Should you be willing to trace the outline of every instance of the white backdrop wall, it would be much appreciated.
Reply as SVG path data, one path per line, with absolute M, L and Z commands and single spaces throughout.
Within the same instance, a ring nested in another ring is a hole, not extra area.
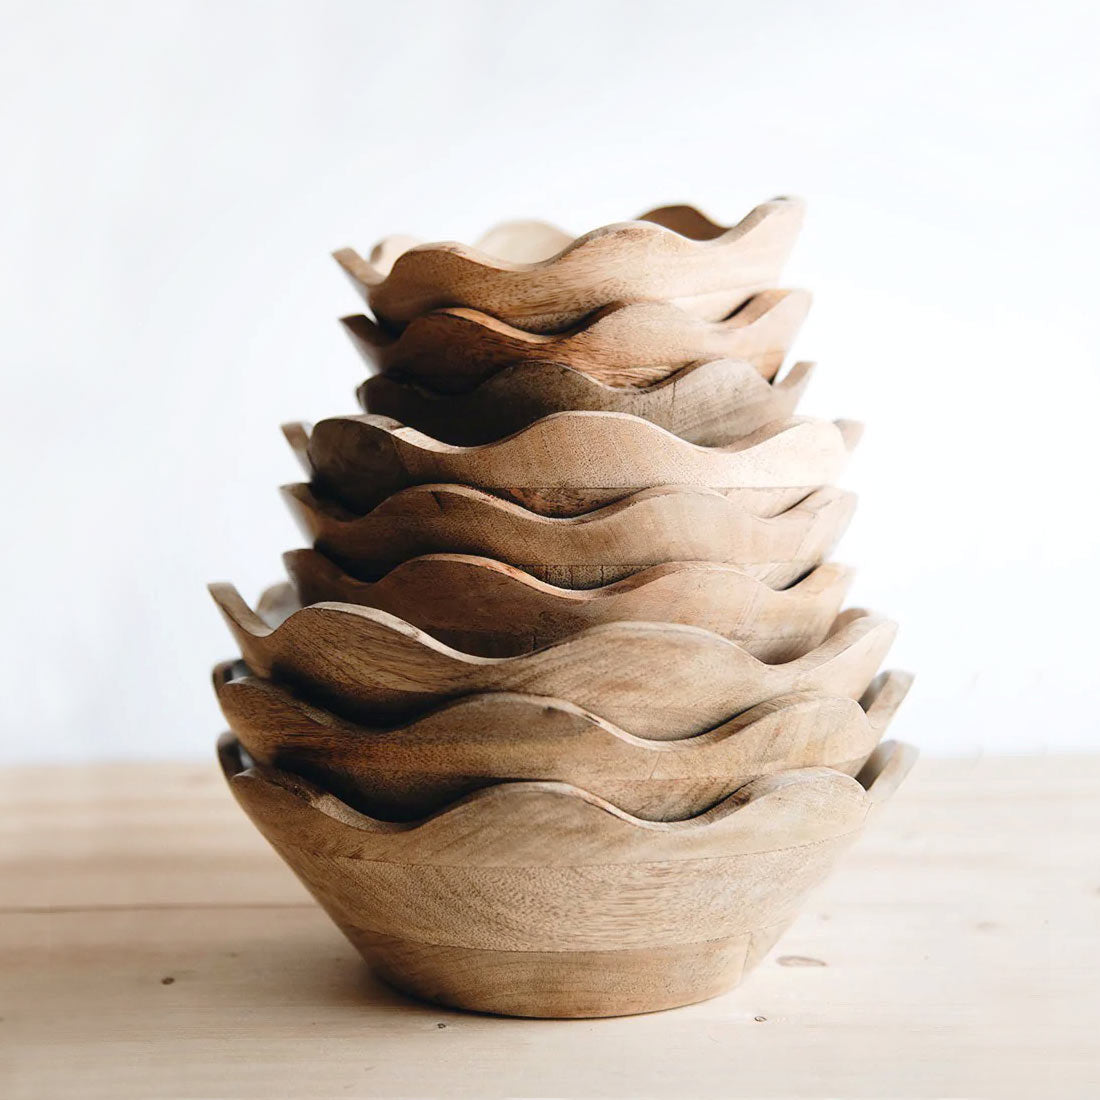
M 795 352 L 820 364 L 803 412 L 864 419 L 869 427 L 847 480 L 863 503 L 838 557 L 861 568 L 853 598 L 898 617 L 903 627 L 890 663 L 919 673 L 897 730 L 930 752 L 1021 751 L 1097 746 L 1098 707 L 1096 258 L 1098 22 L 1095 5 L 1064 3 L 631 3 L 67 2 L 4 3 L 0 310 L 4 311 L 5 620 L 0 660 L 6 759 L 207 755 L 221 724 L 206 677 L 232 646 L 202 585 L 231 577 L 249 598 L 280 574 L 279 552 L 301 543 L 275 488 L 297 476 L 278 423 L 350 410 L 361 367 L 334 320 L 359 304 L 326 252 L 395 231 L 468 240 L 498 219 L 538 215 L 579 232 L 663 202 L 689 200 L 727 221 L 779 192 L 809 199 L 809 219 L 786 282 L 814 289 L 816 304 Z

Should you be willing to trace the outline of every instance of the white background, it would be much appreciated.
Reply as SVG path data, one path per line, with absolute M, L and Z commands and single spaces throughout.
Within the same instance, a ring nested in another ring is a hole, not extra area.
M 917 671 L 917 687 L 894 728 L 929 752 L 1024 751 L 1098 745 L 1096 261 L 1098 30 L 1095 5 L 984 3 L 448 3 L 36 2 L 3 4 L 2 247 L 5 628 L 0 646 L 6 758 L 208 755 L 221 724 L 206 677 L 233 647 L 202 585 L 228 577 L 250 598 L 280 574 L 279 553 L 301 542 L 275 491 L 298 475 L 277 424 L 351 410 L 362 367 L 334 320 L 359 304 L 327 252 L 348 243 L 362 250 L 389 231 L 468 240 L 499 219 L 537 215 L 579 232 L 668 201 L 691 201 L 727 223 L 776 193 L 805 195 L 810 216 L 786 282 L 814 289 L 816 304 L 795 352 L 820 364 L 802 412 L 864 419 L 869 427 L 846 482 L 861 492 L 862 507 L 838 557 L 860 567 L 854 600 L 898 617 L 903 628 L 890 663 Z

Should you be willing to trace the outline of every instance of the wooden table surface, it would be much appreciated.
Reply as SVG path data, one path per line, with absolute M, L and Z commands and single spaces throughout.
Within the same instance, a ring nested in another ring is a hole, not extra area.
M 231 802 L 213 765 L 128 765 L 7 770 L 0 775 L 0 1093 L 7 1100 L 65 1097 L 141 1098 L 522 1097 L 1092 1097 L 1100 1095 L 1098 932 L 1100 928 L 1100 756 L 922 761 L 894 801 L 770 956 L 739 990 L 713 1001 L 661 1014 L 600 1021 L 523 1021 L 460 1014 L 406 1000 L 371 979 L 355 954 Z

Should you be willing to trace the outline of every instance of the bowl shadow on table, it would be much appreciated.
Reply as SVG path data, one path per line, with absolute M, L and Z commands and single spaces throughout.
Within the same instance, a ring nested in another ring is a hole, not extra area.
M 331 1018 L 331 1014 L 348 1010 L 429 1017 L 448 1012 L 401 995 L 376 977 L 337 930 L 333 928 L 320 908 L 306 901 L 296 904 L 250 911 L 243 922 L 220 920 L 221 928 L 208 938 L 208 961 L 223 978 L 213 990 L 207 982 L 202 982 L 204 1003 L 216 1013 L 219 992 L 224 998 L 224 1009 L 266 1009 L 278 1004 L 296 1011 L 321 1010 Z M 181 974 L 176 989 L 185 989 L 189 983 Z
M 227 938 L 221 947 L 239 973 L 225 999 L 235 1012 L 242 1007 L 268 1008 L 275 1003 L 298 1010 L 322 1010 L 330 1026 L 336 1016 L 345 1022 L 354 1022 L 356 1015 L 385 1015 L 392 1020 L 407 1020 L 411 1024 L 433 1022 L 439 1027 L 462 1018 L 480 1018 L 518 1025 L 528 1020 L 445 1006 L 420 1000 L 396 989 L 374 972 L 330 925 L 318 907 L 315 916 L 290 932 L 273 933 L 271 941 L 255 937 L 239 940 Z M 785 950 L 773 947 L 759 966 L 762 971 L 772 967 L 817 970 L 830 965 L 816 952 L 807 951 L 802 936 L 782 936 L 791 941 Z M 721 996 L 744 999 L 743 1010 L 751 1020 L 757 1000 L 748 989 L 735 989 Z M 804 914 L 802 921 L 828 920 L 828 916 Z M 554 1022 L 592 1023 L 587 1018 L 563 1019 Z M 661 1014 L 666 1008 L 639 1015 Z M 303 915 L 308 911 L 304 906 L 294 912 Z
M 323 1009 L 330 1023 L 336 1014 L 347 1020 L 356 1014 L 385 1015 L 392 1019 L 435 1023 L 439 1028 L 452 1019 L 479 1017 L 513 1024 L 526 1022 L 502 1016 L 434 1004 L 400 992 L 375 973 L 330 925 L 319 907 L 315 918 L 290 932 L 284 931 L 268 940 L 253 937 L 237 940 L 227 938 L 221 947 L 241 976 L 226 995 L 234 1011 L 242 1007 L 268 1008 L 273 1004 L 309 1009 Z

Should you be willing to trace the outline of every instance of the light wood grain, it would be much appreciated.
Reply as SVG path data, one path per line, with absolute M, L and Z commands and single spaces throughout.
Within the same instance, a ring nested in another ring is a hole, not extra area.
M 617 581 L 651 566 L 678 561 L 723 561 L 777 588 L 793 582 L 827 558 L 849 524 L 856 505 L 855 495 L 831 488 L 816 492 L 775 518 L 753 517 L 713 490 L 652 488 L 590 513 L 572 518 L 548 518 L 479 490 L 452 484 L 418 486 L 398 492 L 363 516 L 316 495 L 306 484 L 283 486 L 283 495 L 306 538 L 346 571 L 362 579 L 377 580 L 402 561 L 425 554 L 448 552 L 478 555 L 504 561 L 544 581 L 570 588 L 590 588 Z
M 606 306 L 558 334 L 538 334 L 520 329 L 486 313 L 460 308 L 439 310 L 417 317 L 397 336 L 360 314 L 342 318 L 345 331 L 363 358 L 378 369 L 450 394 L 468 391 L 511 365 L 566 365 L 610 386 L 649 386 L 696 362 L 724 358 L 750 362 L 767 381 L 775 377 L 810 308 L 811 296 L 804 290 L 768 289 L 754 296 L 743 306 L 722 320 L 703 321 L 664 301 Z
M 807 690 L 858 698 L 871 681 L 896 634 L 896 624 L 856 608 L 842 614 L 825 642 L 800 658 L 779 664 L 765 664 L 734 643 L 699 628 L 670 624 L 622 622 L 593 627 L 548 647 L 515 657 L 489 658 L 458 652 L 387 612 L 341 603 L 318 604 L 298 610 L 274 629 L 250 610 L 231 584 L 211 584 L 211 593 L 252 672 L 299 688 L 307 698 L 346 717 L 374 722 L 407 718 L 464 694 L 499 691 L 548 695 L 578 704 L 638 736 L 672 740 L 708 730 L 732 715 L 779 694 Z
M 502 951 L 409 942 L 375 933 L 364 933 L 349 923 L 341 929 L 382 981 L 423 1000 L 450 1007 L 469 1008 L 498 1015 L 561 1018 L 607 1017 L 645 1013 L 697 1003 L 734 989 L 785 932 L 788 922 L 752 932 L 717 938 L 704 945 L 693 943 L 629 949 L 570 951 Z
M 809 692 L 780 695 L 702 734 L 676 742 L 639 739 L 571 703 L 539 696 L 502 693 L 465 696 L 402 726 L 384 728 L 355 725 L 308 704 L 274 682 L 250 675 L 243 662 L 224 662 L 214 670 L 214 685 L 223 715 L 253 760 L 309 778 L 362 812 L 390 821 L 420 818 L 477 789 L 502 781 L 533 780 L 569 782 L 605 799 L 629 813 L 649 820 L 678 820 L 702 813 L 753 779 L 787 769 L 824 765 L 854 776 L 883 735 L 912 682 L 908 673 L 892 672 L 878 676 L 860 701 Z
M 643 821 L 591 793 L 566 783 L 530 781 L 495 784 L 475 791 L 414 822 L 386 822 L 358 812 L 322 788 L 290 773 L 262 767 L 242 755 L 236 736 L 226 732 L 217 744 L 222 766 L 234 792 L 244 795 L 250 816 L 266 837 L 339 860 L 441 869 L 542 871 L 591 867 L 594 878 L 625 865 L 706 861 L 763 853 L 846 835 L 863 823 L 877 797 L 867 788 L 881 780 L 890 795 L 915 758 L 914 750 L 891 741 L 879 746 L 859 779 L 822 767 L 788 770 L 755 779 L 704 813 L 678 822 Z M 544 927 L 517 934 L 525 941 L 508 945 L 519 949 L 566 949 L 575 944 L 579 929 L 548 927 L 547 916 L 529 915 Z M 654 931 L 643 923 L 616 936 L 608 918 L 606 927 L 592 929 L 587 947 L 626 945 L 632 937 L 648 941 Z M 672 943 L 682 934 L 674 922 L 662 922 Z M 686 929 L 688 937 L 705 939 L 705 928 Z M 466 946 L 492 947 L 496 944 L 468 940 Z M 421 916 L 409 925 L 423 926 Z M 488 931 L 473 929 L 476 938 Z
M 674 485 L 711 488 L 754 515 L 775 516 L 839 477 L 863 429 L 855 422 L 792 418 L 775 422 L 722 447 L 698 447 L 639 417 L 609 412 L 565 412 L 553 414 L 502 440 L 470 448 L 445 444 L 388 418 L 365 414 L 324 419 L 310 431 L 300 424 L 287 429 L 293 447 L 299 435 L 308 432 L 307 456 L 316 486 L 348 507 L 364 512 L 411 485 L 453 482 L 479 488 L 548 516 L 576 516 L 653 486 Z
M 372 607 L 399 617 L 458 650 L 485 656 L 513 656 L 559 641 L 585 628 L 615 621 L 675 622 L 706 629 L 736 642 L 761 660 L 776 662 L 797 658 L 823 641 L 840 609 L 853 575 L 847 567 L 824 564 L 790 588 L 778 591 L 726 564 L 704 562 L 668 563 L 650 568 L 607 586 L 585 590 L 559 588 L 494 559 L 465 555 L 427 555 L 401 563 L 376 583 L 352 579 L 318 551 L 301 550 L 283 555 L 301 604 L 343 602 Z
M 779 944 L 734 993 L 672 1012 L 590 1023 L 507 1019 L 450 1011 L 402 997 L 373 975 L 236 806 L 211 762 L 123 762 L 0 769 L 0 1030 L 0 1091 L 7 1100 L 81 1096 L 82 1100 L 326 1100 L 343 1095 L 468 1100 L 536 1094 L 577 1100 L 685 1100 L 684 1081 L 695 1100 L 926 1100 L 930 1097 L 1089 1098 L 1100 1070 L 1094 1022 L 1100 1012 L 1096 926 L 1095 836 L 1100 835 L 1100 755 L 1003 756 L 952 758 L 922 758 L 900 792 L 808 901 Z M 917 732 L 922 712 L 905 706 L 891 730 Z M 465 966 L 481 969 L 477 952 L 467 952 Z M 587 980 L 598 988 L 602 971 L 590 967 Z
M 604 226 L 562 246 L 562 238 L 540 223 L 527 234 L 512 224 L 483 241 L 487 248 L 503 248 L 503 256 L 452 242 L 429 245 L 404 237 L 380 242 L 365 260 L 348 247 L 333 254 L 379 318 L 390 327 L 400 328 L 417 316 L 442 307 L 462 306 L 478 309 L 533 332 L 552 332 L 572 324 L 608 303 L 670 300 L 697 316 L 709 319 L 724 317 L 754 293 L 775 285 L 800 228 L 804 209 L 798 200 L 782 198 L 760 205 L 734 227 L 721 227 L 694 212 L 657 210 L 637 221 Z
M 768 383 L 751 364 L 741 360 L 721 359 L 692 365 L 647 388 L 608 386 L 588 374 L 560 364 L 525 363 L 505 368 L 465 394 L 442 394 L 385 374 L 376 374 L 359 386 L 358 399 L 366 412 L 391 418 L 449 444 L 476 445 L 502 439 L 553 413 L 569 410 L 615 412 L 641 417 L 692 443 L 704 446 L 722 446 L 773 421 L 792 416 L 810 378 L 813 363 L 797 362 L 780 382 Z
M 400 942 L 384 955 L 387 978 L 409 991 L 475 1010 L 534 1016 L 596 1016 L 643 1012 L 709 997 L 743 973 L 755 933 L 769 940 L 794 917 L 808 890 L 819 883 L 865 822 L 872 807 L 887 799 L 910 768 L 916 752 L 906 746 L 880 746 L 857 779 L 825 768 L 798 769 L 754 780 L 701 816 L 673 823 L 643 821 L 568 783 L 518 782 L 482 788 L 420 822 L 394 825 L 360 814 L 325 791 L 289 773 L 248 766 L 231 734 L 219 743 L 220 759 L 234 794 L 251 819 L 369 962 L 377 940 Z M 594 990 L 580 963 L 625 949 L 637 954 L 604 972 L 613 979 Z M 432 947 L 481 951 L 482 968 L 462 967 L 462 983 L 449 971 L 450 957 Z M 541 953 L 531 969 L 516 969 L 516 951 Z M 669 975 L 686 968 L 694 980 L 675 982 L 671 997 Z M 509 953 L 498 967 L 488 955 L 497 950 Z

